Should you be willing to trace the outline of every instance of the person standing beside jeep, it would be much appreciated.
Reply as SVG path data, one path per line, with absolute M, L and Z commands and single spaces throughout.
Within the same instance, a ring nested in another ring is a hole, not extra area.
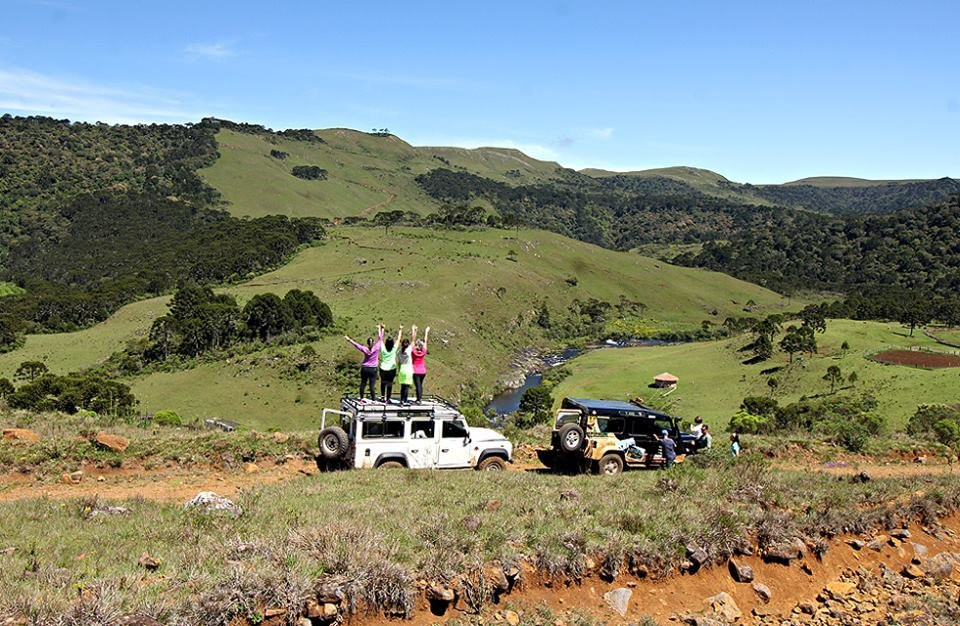
M 671 468 L 674 464 L 676 457 L 676 445 L 674 441 L 667 430 L 662 430 L 662 436 L 658 437 L 654 432 L 653 437 L 659 442 L 663 453 L 664 461 L 663 468 L 666 469 Z
M 361 365 L 361 377 L 359 398 L 363 400 L 365 387 L 369 385 L 370 397 L 371 401 L 376 399 L 375 389 L 375 385 L 379 363 L 379 354 L 385 330 L 384 326 L 381 322 L 377 327 L 378 331 L 378 338 L 375 344 L 372 338 L 368 338 L 365 346 L 355 341 L 346 335 L 345 339 L 363 354 L 364 358 Z

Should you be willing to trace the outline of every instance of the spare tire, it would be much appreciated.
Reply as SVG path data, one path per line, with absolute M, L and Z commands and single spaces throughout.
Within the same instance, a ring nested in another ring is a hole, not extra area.
M 343 429 L 337 426 L 326 428 L 319 433 L 318 440 L 320 455 L 329 460 L 341 459 L 346 455 L 349 444 L 348 435 Z
M 583 428 L 578 424 L 572 422 L 561 427 L 558 434 L 559 444 L 562 450 L 569 453 L 577 452 L 582 448 L 585 438 L 585 434 Z

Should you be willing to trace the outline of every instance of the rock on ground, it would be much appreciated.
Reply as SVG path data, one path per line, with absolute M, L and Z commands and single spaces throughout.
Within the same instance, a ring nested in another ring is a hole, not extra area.
M 94 437 L 94 442 L 99 446 L 114 452 L 123 453 L 128 447 L 130 442 L 127 438 L 107 432 L 98 432 Z
M 41 439 L 40 435 L 31 430 L 22 428 L 8 428 L 2 430 L 2 438 L 13 441 L 19 441 L 27 443 L 35 443 L 40 441 Z
M 736 582 L 743 583 L 749 583 L 753 581 L 754 577 L 754 571 L 750 566 L 746 565 L 738 564 L 734 559 L 730 559 L 728 566 L 732 577 Z
M 633 591 L 627 588 L 617 588 L 605 593 L 603 597 L 608 606 L 622 617 L 625 617 L 628 611 L 630 601 Z
M 199 493 L 192 499 L 187 502 L 183 505 L 183 509 L 197 509 L 204 513 L 221 512 L 238 517 L 243 513 L 242 508 L 231 500 L 220 496 L 213 492 L 206 491 Z
M 742 612 L 732 597 L 727 592 L 721 592 L 712 597 L 707 598 L 705 602 L 714 613 L 728 622 L 734 622 L 742 617 Z

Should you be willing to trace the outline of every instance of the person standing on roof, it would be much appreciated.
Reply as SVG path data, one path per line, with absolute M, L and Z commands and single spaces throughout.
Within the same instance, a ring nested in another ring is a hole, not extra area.
M 666 469 L 671 468 L 674 464 L 676 457 L 676 445 L 674 441 L 667 430 L 663 430 L 660 438 L 654 433 L 654 438 L 660 443 L 663 453 L 664 461 L 663 468 Z
M 396 339 L 388 336 L 384 341 L 380 349 L 380 366 L 379 364 L 381 402 L 390 403 L 392 399 L 392 393 L 393 383 L 397 374 L 397 357 L 399 345 L 402 336 L 403 326 L 400 325 Z
M 400 343 L 399 351 L 397 355 L 398 369 L 398 382 L 400 385 L 400 402 L 402 406 L 408 406 L 409 392 L 410 388 L 413 384 L 413 379 L 414 373 L 412 359 L 412 348 L 410 340 L 404 338 Z M 416 326 L 412 326 L 412 336 L 415 336 L 415 332 Z
M 349 337 L 345 336 L 346 340 L 363 353 L 364 357 L 361 366 L 361 377 L 359 397 L 362 401 L 364 397 L 365 386 L 369 386 L 371 400 L 376 400 L 375 387 L 379 362 L 379 355 L 384 333 L 384 327 L 381 322 L 377 327 L 378 333 L 378 339 L 374 344 L 372 337 L 367 338 L 366 346 L 360 344 Z
M 421 403 L 423 395 L 423 382 L 427 372 L 425 362 L 425 358 L 427 354 L 427 344 L 430 327 L 425 328 L 423 340 L 417 339 L 417 332 L 418 328 L 415 324 L 412 328 L 412 334 L 413 348 L 411 352 L 411 357 L 414 383 L 417 403 Z

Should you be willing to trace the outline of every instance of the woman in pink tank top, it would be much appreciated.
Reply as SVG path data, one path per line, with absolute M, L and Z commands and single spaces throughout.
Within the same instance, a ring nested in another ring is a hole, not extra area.
M 413 370 L 413 376 L 415 388 L 416 402 L 421 403 L 423 395 L 423 382 L 427 372 L 425 362 L 425 358 L 427 354 L 427 344 L 430 327 L 425 327 L 423 340 L 417 340 L 417 328 L 414 324 L 412 328 L 412 338 L 414 343 L 414 347 L 411 351 Z

